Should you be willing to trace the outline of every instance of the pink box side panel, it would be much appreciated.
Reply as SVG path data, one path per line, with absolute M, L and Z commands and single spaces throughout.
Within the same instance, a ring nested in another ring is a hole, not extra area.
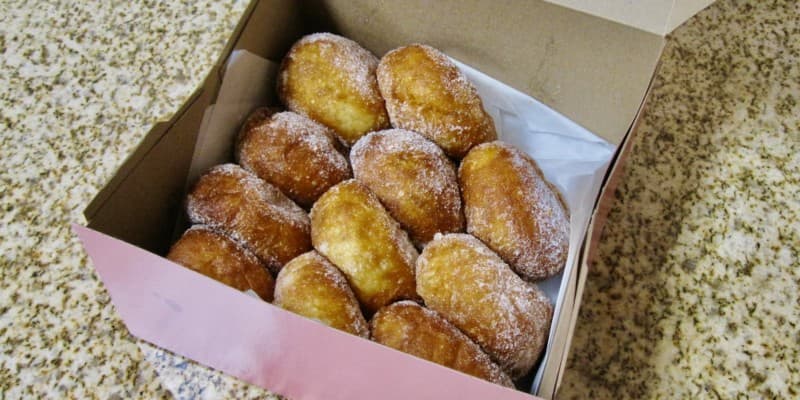
M 251 297 L 139 248 L 79 225 L 73 225 L 74 230 L 82 241 L 118 312 L 132 334 L 142 339 L 248 382 L 296 399 L 341 399 L 370 398 L 393 399 L 533 399 L 531 395 L 492 384 L 327 327 Z

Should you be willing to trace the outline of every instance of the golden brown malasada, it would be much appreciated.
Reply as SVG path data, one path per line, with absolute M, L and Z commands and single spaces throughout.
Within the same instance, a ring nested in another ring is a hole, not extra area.
M 293 259 L 283 267 L 277 277 L 275 287 L 275 304 L 285 309 L 343 331 L 366 338 L 370 335 L 367 323 L 360 309 L 359 304 L 345 278 L 339 270 L 320 254 L 312 250 Z
M 282 111 L 276 107 L 259 107 L 252 111 L 247 117 L 241 127 L 238 137 L 240 141 L 244 132 L 247 132 L 262 124 L 269 119 L 275 114 Z M 236 146 L 240 145 L 237 140 Z M 238 149 L 234 152 L 238 153 Z
M 461 158 L 475 145 L 496 139 L 497 135 L 493 120 L 485 110 L 482 102 L 474 86 L 448 57 L 436 49 L 426 45 L 413 44 L 392 50 L 381 59 L 377 69 L 377 77 L 380 91 L 386 102 L 386 107 L 393 127 L 405 129 L 420 133 L 437 144 L 451 157 Z
M 186 230 L 182 236 L 171 248 L 166 258 L 218 281 L 241 291 L 251 290 L 264 300 L 271 301 L 273 297 L 274 279 L 254 254 L 233 240 L 208 226 L 200 225 L 195 225 Z
M 333 185 L 351 177 L 350 169 L 347 160 L 336 148 L 337 143 L 332 131 L 328 128 L 302 115 L 288 111 L 275 113 L 256 122 L 248 120 L 240 134 L 236 151 L 237 160 L 242 167 L 275 186 L 290 198 L 303 207 L 310 207 L 318 197 Z M 255 117 L 264 111 L 257 110 Z
M 308 215 L 302 209 L 273 186 L 235 164 L 223 164 L 212 168 L 200 178 L 187 198 L 187 212 L 192 223 L 209 225 L 223 232 L 252 251 L 274 274 L 287 262 L 298 255 L 311 250 L 310 235 L 310 225 Z
M 352 179 L 336 185 L 320 197 L 311 210 L 311 235 L 314 248 L 343 272 L 356 296 L 369 316 L 383 306 L 400 299 L 418 299 L 415 289 L 414 266 L 418 254 L 407 235 L 383 207 L 376 196 L 364 185 Z
M 509 387 L 514 387 L 511 380 L 489 357 L 480 347 L 439 314 L 412 301 L 400 301 L 379 309 L 370 322 L 371 336 L 374 341 L 404 352 L 494 383 Z
M 352 40 L 328 33 L 316 33 L 304 37 L 295 43 L 282 61 L 278 79 L 278 95 L 289 110 L 303 114 L 333 129 L 345 145 L 350 146 L 366 133 L 390 127 L 383 99 L 378 89 L 375 75 L 378 59 L 371 53 Z
M 477 146 L 463 159 L 459 169 L 459 179 L 461 186 L 468 232 L 480 239 L 505 260 L 520 276 L 529 281 L 536 281 L 555 275 L 565 266 L 569 243 L 569 213 L 556 188 L 546 181 L 535 161 L 522 151 L 508 144 L 497 141 Z
M 432 239 L 435 233 L 464 232 L 464 220 L 455 166 L 437 145 L 416 133 L 401 129 L 390 129 L 371 133 L 361 138 L 351 149 L 350 157 L 356 179 L 366 185 L 380 200 L 389 212 L 409 234 L 412 241 L 419 248 Z
M 533 284 L 524 281 L 498 256 L 476 238 L 467 234 L 439 235 L 425 247 L 417 262 L 417 290 L 427 306 L 439 313 L 474 341 L 514 380 L 528 373 L 538 358 L 546 342 L 553 310 L 547 296 Z

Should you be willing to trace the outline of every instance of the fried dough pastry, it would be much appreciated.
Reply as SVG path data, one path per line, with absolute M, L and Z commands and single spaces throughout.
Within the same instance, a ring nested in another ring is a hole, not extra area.
M 493 120 L 485 111 L 481 100 L 475 88 L 451 60 L 441 52 L 429 46 L 417 44 L 396 48 L 383 56 L 377 68 L 377 77 L 380 91 L 386 102 L 386 107 L 393 127 L 418 132 L 436 143 L 451 157 L 461 158 L 475 145 L 496 139 L 497 135 Z
M 425 247 L 417 262 L 417 290 L 427 306 L 438 312 L 473 340 L 513 379 L 523 377 L 536 362 L 546 341 L 553 310 L 547 297 L 533 284 L 524 281 L 498 256 L 476 238 L 467 234 L 439 235 Z
M 238 153 L 238 147 L 244 132 L 247 132 L 264 123 L 270 119 L 275 114 L 281 111 L 278 107 L 259 107 L 252 111 L 245 120 L 240 129 L 238 140 L 236 144 L 237 148 L 234 152 Z
M 368 325 L 360 309 L 359 304 L 342 273 L 333 265 L 317 252 L 312 250 L 293 259 L 283 267 L 277 277 L 275 287 L 275 304 L 285 309 L 343 331 L 366 338 L 369 336 Z
M 277 273 L 284 264 L 296 256 L 311 250 L 309 217 L 303 210 L 274 187 L 249 172 L 234 164 L 224 164 L 212 168 L 198 180 L 187 199 L 187 212 L 192 223 L 209 225 L 223 232 L 252 251 L 273 273 Z
M 464 201 L 468 232 L 480 239 L 496 252 L 521 276 L 528 281 L 540 280 L 556 274 L 565 266 L 569 242 L 569 213 L 557 190 L 545 180 L 535 161 L 522 151 L 510 145 L 497 141 L 477 146 L 463 159 L 459 169 L 459 177 Z
M 417 299 L 414 277 L 414 265 L 418 254 L 407 235 L 381 205 L 377 197 L 362 184 L 352 179 L 334 186 L 319 198 L 311 210 L 311 235 L 313 246 L 344 273 L 358 300 L 370 315 L 383 306 L 400 299 Z
M 489 357 L 480 347 L 435 311 L 423 307 L 412 301 L 400 301 L 380 309 L 370 322 L 372 340 L 392 348 L 497 384 L 513 388 L 513 382 Z
M 276 187 L 301 206 L 308 208 L 329 188 L 339 182 L 352 177 L 347 160 L 336 148 L 336 139 L 330 129 L 302 115 L 292 112 L 278 112 L 257 122 L 248 121 L 241 132 L 237 143 L 236 156 L 240 165 Z M 254 116 L 258 118 L 263 111 L 258 110 Z
M 356 179 L 363 183 L 378 197 L 389 212 L 409 234 L 412 241 L 420 249 L 438 233 L 464 232 L 464 222 L 455 167 L 438 146 L 416 133 L 400 129 L 390 129 L 371 133 L 361 138 L 351 149 L 350 157 Z
M 273 297 L 274 280 L 265 267 L 250 251 L 229 238 L 207 226 L 201 225 L 196 225 L 189 228 L 171 248 L 166 258 L 229 286 L 241 291 L 251 290 L 266 301 L 271 301 Z
M 305 115 L 333 129 L 345 145 L 350 146 L 366 133 L 389 127 L 389 121 L 384 102 L 378 90 L 375 73 L 378 61 L 374 55 L 353 41 L 330 33 L 316 33 L 304 37 L 294 44 L 282 62 L 278 79 L 278 95 L 288 109 Z

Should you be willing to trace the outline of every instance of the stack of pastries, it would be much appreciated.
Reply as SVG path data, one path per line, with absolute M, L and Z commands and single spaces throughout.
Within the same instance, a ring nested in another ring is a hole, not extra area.
M 280 66 L 277 91 L 285 109 L 263 108 L 254 111 L 243 124 L 235 148 L 236 162 L 213 167 L 195 183 L 187 198 L 187 212 L 192 225 L 172 247 L 167 258 L 241 291 L 252 291 L 262 299 L 332 327 L 507 387 L 530 372 L 545 346 L 554 307 L 535 282 L 557 274 L 565 265 L 568 246 L 569 212 L 557 189 L 545 180 L 535 161 L 519 149 L 498 141 L 495 126 L 474 87 L 448 57 L 430 46 L 415 44 L 394 49 L 380 59 L 351 40 L 325 32 L 305 36 L 293 45 Z

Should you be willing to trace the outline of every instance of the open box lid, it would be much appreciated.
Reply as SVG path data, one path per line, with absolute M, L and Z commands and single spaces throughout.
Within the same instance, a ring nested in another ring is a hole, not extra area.
M 668 34 L 698 12 L 714 2 L 714 0 L 648 0 L 642 1 L 620 0 L 606 0 L 602 1 L 590 0 L 546 0 L 546 1 L 607 19 L 663 36 Z

